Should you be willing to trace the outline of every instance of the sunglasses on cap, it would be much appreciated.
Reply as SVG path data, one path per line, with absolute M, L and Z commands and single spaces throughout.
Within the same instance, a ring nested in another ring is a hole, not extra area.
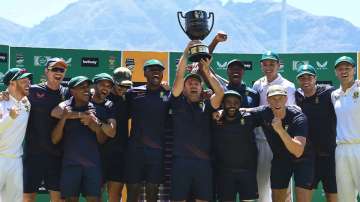
M 48 68 L 51 72 L 64 73 L 65 71 L 65 69 L 64 68 L 54 67 L 52 68 Z

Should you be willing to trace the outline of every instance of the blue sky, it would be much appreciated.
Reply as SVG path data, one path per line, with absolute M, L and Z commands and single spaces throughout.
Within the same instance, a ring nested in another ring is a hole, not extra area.
M 0 17 L 7 19 L 24 26 L 31 27 L 39 23 L 46 18 L 59 12 L 69 4 L 79 0 L 1 0 L 0 13 Z M 287 0 L 288 4 L 316 15 L 327 16 L 332 16 L 344 18 L 360 28 L 360 0 Z M 246 2 L 250 2 L 254 0 L 235 0 L 233 1 Z M 220 0 L 226 2 L 230 0 Z

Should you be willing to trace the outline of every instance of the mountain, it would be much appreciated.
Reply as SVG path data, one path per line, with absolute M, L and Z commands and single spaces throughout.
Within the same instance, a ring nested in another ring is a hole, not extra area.
M 27 34 L 28 28 L 25 27 L 20 25 L 19 25 L 7 20 L 0 17 L 0 31 L 1 29 L 0 36 L 0 44 L 13 45 L 18 44 L 19 41 L 26 32 Z
M 215 12 L 214 28 L 210 34 L 204 41 L 208 44 L 219 29 L 229 33 L 228 42 L 222 44 L 217 47 L 217 52 L 240 52 L 257 53 L 266 50 L 280 51 L 281 3 L 266 0 L 257 0 L 251 3 L 235 3 L 231 1 L 223 6 L 219 0 L 195 0 L 189 1 L 175 0 L 80 0 L 71 4 L 59 13 L 46 19 L 38 25 L 28 30 L 13 24 L 1 30 L 7 30 L 9 34 L 0 33 L 0 42 L 20 46 L 95 49 L 126 50 L 182 51 L 188 40 L 189 40 L 180 28 L 176 15 L 178 11 L 187 11 L 197 9 Z M 288 5 L 287 9 L 288 29 L 288 52 L 335 52 L 360 50 L 360 28 L 353 25 L 345 20 L 333 17 L 316 16 Z M 2 22 L 0 18 L 0 28 L 2 28 Z

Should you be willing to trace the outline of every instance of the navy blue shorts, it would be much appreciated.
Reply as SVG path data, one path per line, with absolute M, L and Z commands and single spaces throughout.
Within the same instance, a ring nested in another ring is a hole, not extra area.
M 152 184 L 161 184 L 163 181 L 163 155 L 162 150 L 158 149 L 147 148 L 139 147 L 135 148 L 129 146 L 125 154 L 126 164 L 125 162 L 124 176 L 124 180 L 126 183 L 133 184 L 141 183 L 145 181 Z
M 171 200 L 176 201 L 181 201 L 186 200 L 191 193 L 194 197 L 196 199 L 208 201 L 212 200 L 212 187 L 213 189 L 212 180 L 212 176 L 213 176 L 211 164 L 210 160 L 204 160 L 188 158 L 175 157 L 173 160 L 173 164 L 171 174 Z
M 61 181 L 61 198 L 78 197 L 81 192 L 84 196 L 95 197 L 100 197 L 101 193 L 102 177 L 102 173 L 101 168 L 97 167 L 85 167 L 78 165 L 66 165 L 68 166 L 63 166 L 62 170 Z
M 102 156 L 103 164 L 103 168 L 104 178 L 106 182 L 109 181 L 121 182 L 122 184 L 124 181 L 124 164 L 125 166 L 124 152 L 117 152 L 115 153 L 107 154 L 103 154 Z
M 254 200 L 258 198 L 258 190 L 256 174 L 256 170 L 252 171 L 253 170 L 236 170 L 222 169 L 217 171 L 216 178 L 217 191 L 219 196 L 220 201 L 236 201 L 236 196 L 238 192 L 241 200 Z
M 313 185 L 313 189 L 316 189 L 319 182 L 321 181 L 323 186 L 324 191 L 327 193 L 337 193 L 336 175 L 335 172 L 335 155 L 331 155 L 327 156 L 317 156 L 315 159 L 315 175 Z
M 23 161 L 23 173 L 24 193 L 33 193 L 37 192 L 40 186 L 42 186 L 42 182 L 44 183 L 43 185 L 47 190 L 56 191 L 60 191 L 60 180 L 62 164 L 62 157 L 56 157 L 44 155 L 27 155 L 29 156 L 24 156 Z
M 289 185 L 290 179 L 294 174 L 295 186 L 298 187 L 311 190 L 314 178 L 314 172 L 315 174 L 314 165 L 314 157 L 309 157 L 307 158 L 302 158 L 294 160 L 285 160 L 273 159 L 271 167 L 271 189 L 286 189 Z

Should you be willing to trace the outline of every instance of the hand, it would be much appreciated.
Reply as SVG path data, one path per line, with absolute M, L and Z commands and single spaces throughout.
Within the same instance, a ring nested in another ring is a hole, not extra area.
M 284 130 L 283 126 L 282 125 L 282 120 L 280 118 L 276 117 L 274 117 L 272 121 L 272 126 L 274 130 L 278 133 L 279 133 Z
M 213 112 L 212 115 L 213 120 L 219 121 L 222 117 L 223 115 L 223 110 L 220 110 Z
M 169 83 L 166 81 L 162 81 L 160 85 L 163 87 L 161 88 L 163 88 L 167 91 L 171 90 L 170 89 Z
M 90 127 L 90 125 L 98 124 L 99 121 L 98 120 L 94 113 L 88 111 L 86 112 L 82 115 L 80 117 L 80 121 L 82 124 Z
M 203 90 L 201 96 L 202 98 L 206 100 L 206 99 L 210 99 L 211 97 L 214 93 L 211 89 L 206 89 L 208 90 Z
M 201 69 L 205 75 L 210 75 L 210 68 L 209 68 L 211 63 L 211 59 L 207 58 L 203 58 L 200 60 L 201 68 Z
M 0 101 L 8 101 L 9 99 L 9 92 L 7 91 L 2 91 L 4 92 L 0 92 Z
M 8 108 L 9 114 L 12 119 L 15 119 L 19 116 L 20 112 L 20 108 L 16 106 L 12 106 L 14 107 Z
M 70 118 L 72 113 L 71 108 L 72 107 L 67 106 L 65 107 L 64 108 L 62 114 L 62 119 L 69 119 Z
M 190 48 L 191 47 L 198 44 L 201 44 L 201 41 L 199 40 L 191 40 L 187 45 L 184 51 L 185 54 L 187 55 Z
M 214 39 L 214 41 L 218 42 L 216 43 L 220 42 L 223 42 L 227 40 L 227 34 L 226 33 L 222 31 L 218 31 Z

